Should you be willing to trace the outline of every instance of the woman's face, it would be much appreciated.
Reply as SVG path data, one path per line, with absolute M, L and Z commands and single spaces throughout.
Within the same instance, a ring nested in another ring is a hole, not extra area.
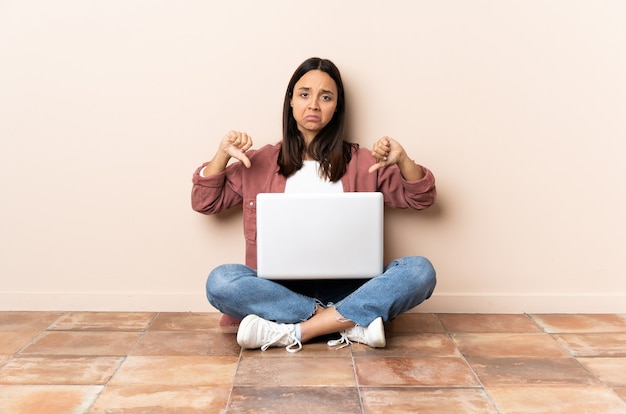
M 299 130 L 303 135 L 306 142 L 309 142 L 331 121 L 336 109 L 338 96 L 337 88 L 335 82 L 327 73 L 320 70 L 311 70 L 301 77 L 295 85 L 291 102 L 293 116 L 297 124 Z

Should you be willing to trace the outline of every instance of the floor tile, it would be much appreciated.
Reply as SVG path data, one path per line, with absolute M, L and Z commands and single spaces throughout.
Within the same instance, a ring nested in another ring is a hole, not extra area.
M 613 393 L 610 389 L 603 387 L 535 387 L 488 387 L 488 392 L 502 414 L 587 414 L 591 413 L 614 414 L 621 414 L 626 413 L 626 403 Z
M 146 332 L 132 352 L 132 355 L 143 356 L 171 355 L 188 356 L 225 355 L 234 356 L 239 355 L 241 348 L 237 343 L 235 334 L 226 334 L 219 332 L 175 332 L 153 331 L 151 332 Z
M 579 362 L 572 358 L 504 358 L 482 357 L 467 357 L 468 360 L 474 371 L 485 386 L 524 385 L 557 385 L 588 386 L 599 385 L 597 379 L 588 372 Z
M 397 334 L 387 338 L 387 344 L 385 348 L 372 348 L 363 344 L 352 344 L 352 351 L 354 356 L 371 356 L 376 357 L 387 356 L 396 356 L 415 357 L 419 356 L 442 357 L 448 356 L 455 357 L 460 357 L 453 342 L 447 334 L 441 333 L 417 333 L 412 335 L 404 334 Z
M 364 412 L 366 414 L 404 414 L 409 413 L 432 414 L 459 413 L 468 414 L 499 414 L 483 390 L 479 388 L 424 388 L 404 387 L 402 388 L 365 388 L 361 390 Z
M 539 357 L 550 358 L 569 357 L 569 355 L 564 349 L 563 350 L 553 338 L 546 334 L 490 333 L 483 334 L 453 334 L 453 338 L 461 353 L 466 356 L 503 357 Z
M 622 315 L 610 314 L 543 314 L 539 315 L 531 315 L 534 320 L 547 332 L 552 333 L 577 333 L 612 332 L 619 332 L 626 333 L 626 317 Z
M 419 386 L 442 387 L 450 386 L 459 387 L 467 387 L 478 386 L 478 382 L 472 372 L 462 358 L 441 357 L 431 358 L 427 357 L 419 358 L 386 357 L 374 358 L 355 357 L 355 361 L 358 383 L 362 386 Z
M 522 314 L 437 314 L 447 332 L 466 333 L 525 333 L 542 332 L 529 316 Z
M 294 387 L 286 386 L 274 387 L 250 386 L 242 387 L 236 386 L 233 390 L 228 410 L 229 414 L 241 413 L 258 414 L 294 413 L 305 414 L 332 413 L 351 414 L 362 414 L 357 388 L 336 386 L 330 387 Z
M 225 412 L 231 387 L 205 387 L 201 386 L 185 387 L 154 385 L 152 386 L 108 386 L 98 398 L 89 414 L 119 414 L 128 413 L 159 414 L 191 414 L 220 413 Z
M 587 334 L 562 334 L 554 335 L 555 339 L 574 356 L 589 357 L 593 356 L 610 357 L 626 357 L 626 333 L 591 333 Z
M 155 316 L 155 313 L 117 312 L 68 312 L 57 319 L 48 329 L 51 330 L 82 330 L 105 331 L 141 331 L 146 329 Z
M 148 331 L 182 331 L 195 332 L 222 331 L 225 329 L 219 326 L 219 322 L 221 314 L 213 312 L 211 313 L 172 312 L 166 313 L 159 313 L 149 327 Z
M 445 331 L 439 319 L 434 314 L 416 313 L 406 313 L 399 316 L 393 320 L 385 324 L 385 331 L 388 336 L 397 333 L 441 333 Z
M 97 332 L 62 331 L 58 332 L 46 332 L 34 343 L 30 345 L 21 351 L 22 355 L 34 354 L 43 355 L 106 355 L 110 356 L 117 355 L 127 355 L 140 337 L 140 333 L 134 332 Z
M 45 385 L 31 385 L 27 386 L 9 385 L 0 385 L 0 412 L 10 414 L 53 414 L 86 413 L 102 389 L 102 386 Z
M 110 385 L 152 385 L 189 386 L 231 386 L 236 371 L 238 358 L 226 356 L 128 356 L 111 381 Z
M 17 352 L 26 346 L 34 340 L 37 336 L 41 334 L 41 331 L 25 331 L 0 331 L 0 354 L 13 354 Z
M 62 312 L 46 312 L 10 311 L 8 312 L 0 312 L 0 331 L 19 331 L 23 330 L 30 331 L 38 331 L 46 329 L 49 326 L 58 318 L 62 315 Z
M 588 368 L 602 381 L 612 387 L 626 387 L 626 358 L 616 358 L 608 357 L 606 358 L 579 358 L 579 361 Z
M 122 357 L 15 357 L 0 369 L 0 384 L 36 384 L 103 385 L 107 383 L 121 363 L 123 359 Z
M 257 386 L 261 385 L 265 387 L 292 386 L 356 386 L 354 371 L 350 358 L 332 358 L 299 357 L 298 354 L 288 356 L 269 358 L 242 357 L 235 379 L 234 386 Z

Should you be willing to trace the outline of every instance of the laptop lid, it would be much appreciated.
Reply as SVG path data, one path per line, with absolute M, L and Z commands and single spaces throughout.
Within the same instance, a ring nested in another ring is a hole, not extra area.
M 383 217 L 384 209 L 382 192 L 352 192 L 347 193 L 312 194 L 302 193 L 262 193 L 257 196 L 257 269 L 259 277 L 271 279 L 318 279 L 341 278 L 371 278 L 383 273 Z

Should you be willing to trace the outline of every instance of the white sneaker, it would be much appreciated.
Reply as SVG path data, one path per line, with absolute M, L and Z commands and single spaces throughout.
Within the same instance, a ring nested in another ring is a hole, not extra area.
M 381 317 L 378 317 L 366 327 L 356 325 L 350 329 L 340 332 L 341 337 L 336 340 L 332 340 L 328 341 L 328 345 L 332 347 L 342 344 L 338 349 L 344 348 L 354 342 L 365 344 L 371 347 L 378 348 L 383 348 L 386 346 L 386 342 L 383 322 Z
M 241 321 L 237 335 L 237 341 L 239 345 L 245 349 L 255 349 L 260 348 L 263 352 L 272 346 L 278 347 L 285 346 L 287 351 L 293 353 L 302 350 L 302 343 L 296 338 L 295 331 L 295 325 L 291 324 L 280 324 L 263 319 L 256 315 L 248 315 Z

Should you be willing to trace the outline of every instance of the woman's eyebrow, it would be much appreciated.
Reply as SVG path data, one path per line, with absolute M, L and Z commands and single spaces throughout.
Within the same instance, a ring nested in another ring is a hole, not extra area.
M 307 87 L 303 86 L 298 88 L 298 91 L 303 91 L 307 92 L 311 91 L 312 88 L 311 87 Z M 329 94 L 334 95 L 334 92 L 331 90 L 322 89 L 321 92 L 325 94 Z

